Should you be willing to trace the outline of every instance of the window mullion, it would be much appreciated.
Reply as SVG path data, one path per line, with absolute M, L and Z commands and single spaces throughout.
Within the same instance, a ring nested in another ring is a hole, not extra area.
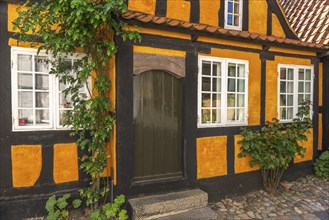
M 298 79 L 299 81 L 298 76 L 298 67 L 295 66 L 293 69 L 294 69 L 293 78 L 294 76 L 294 93 L 293 102 L 294 100 L 293 107 L 293 112 L 294 118 L 296 117 L 298 110 Z
M 225 125 L 226 125 L 227 121 L 227 73 L 227 60 L 223 60 L 222 71 L 222 90 L 221 94 L 222 98 L 222 107 L 221 116 L 222 124 Z

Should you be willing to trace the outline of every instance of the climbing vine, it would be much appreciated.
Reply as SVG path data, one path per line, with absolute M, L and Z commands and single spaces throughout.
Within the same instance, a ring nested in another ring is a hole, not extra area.
M 115 215 L 125 219 L 123 212 L 119 216 L 117 206 L 123 203 L 124 197 L 117 198 L 117 203 L 108 204 L 109 181 L 103 173 L 107 166 L 107 149 L 115 122 L 115 116 L 110 97 L 111 84 L 109 78 L 110 62 L 117 50 L 117 46 L 115 42 L 115 37 L 125 40 L 140 41 L 140 35 L 136 32 L 128 30 L 126 23 L 119 19 L 120 14 L 128 10 L 124 0 L 47 0 L 33 3 L 27 1 L 22 7 L 18 8 L 18 16 L 13 25 L 19 31 L 19 41 L 31 42 L 31 46 L 35 46 L 35 42 L 42 42 L 39 50 L 51 54 L 50 62 L 52 67 L 50 73 L 55 74 L 66 87 L 64 94 L 71 97 L 73 109 L 67 112 L 64 124 L 72 129 L 71 135 L 76 136 L 79 147 L 87 152 L 80 160 L 82 161 L 80 168 L 91 177 L 90 187 L 80 193 L 89 208 L 92 219 L 105 219 Z M 78 53 L 83 55 L 75 60 L 73 66 L 67 62 L 67 57 Z M 89 94 L 82 94 L 80 90 L 85 87 Z M 89 82 L 91 78 L 92 87 Z

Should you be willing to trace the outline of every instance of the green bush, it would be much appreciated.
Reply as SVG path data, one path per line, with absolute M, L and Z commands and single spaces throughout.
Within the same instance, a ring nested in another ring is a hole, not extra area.
M 47 220 L 55 220 L 59 218 L 66 219 L 68 219 L 69 215 L 69 208 L 79 208 L 81 204 L 81 200 L 77 199 L 73 200 L 72 203 L 72 207 L 70 207 L 68 202 L 67 201 L 71 196 L 70 194 L 66 194 L 61 197 L 57 198 L 55 197 L 57 196 L 53 195 L 48 199 L 46 203 L 46 207 L 45 207 L 48 213 L 47 218 Z
M 318 159 L 316 159 L 314 166 L 315 174 L 320 178 L 326 181 L 328 181 L 329 179 L 329 151 L 324 151 Z

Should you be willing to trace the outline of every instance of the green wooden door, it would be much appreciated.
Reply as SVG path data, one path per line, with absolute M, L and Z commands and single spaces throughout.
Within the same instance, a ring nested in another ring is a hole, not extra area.
M 164 71 L 155 70 L 142 73 L 134 76 L 134 108 L 133 112 L 134 134 L 134 181 L 144 181 L 162 179 L 182 176 L 182 141 L 181 137 L 182 133 L 182 80 Z

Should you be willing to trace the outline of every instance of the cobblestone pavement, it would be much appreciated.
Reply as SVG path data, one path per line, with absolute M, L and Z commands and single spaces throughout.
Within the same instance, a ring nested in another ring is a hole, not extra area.
M 306 176 L 308 177 L 301 178 L 293 182 L 282 182 L 279 192 L 275 195 L 271 195 L 262 190 L 250 193 L 244 196 L 228 197 L 218 202 L 211 205 L 212 209 L 216 211 L 220 215 L 220 219 L 276 219 L 291 220 L 314 219 L 329 220 L 329 182 L 323 182 L 314 176 Z

